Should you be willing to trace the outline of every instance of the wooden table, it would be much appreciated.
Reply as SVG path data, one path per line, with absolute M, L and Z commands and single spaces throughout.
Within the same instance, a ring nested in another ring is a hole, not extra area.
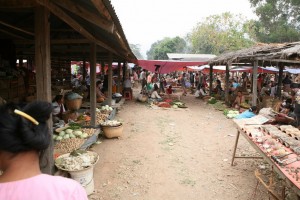
M 238 126 L 237 129 L 237 133 L 233 151 L 232 161 L 231 162 L 231 166 L 233 166 L 234 160 L 235 159 L 247 158 L 258 159 L 262 159 L 262 158 L 270 164 L 270 165 L 275 171 L 277 173 L 281 176 L 281 178 L 285 180 L 288 186 L 290 186 L 293 190 L 298 196 L 298 200 L 300 200 L 300 181 L 297 182 L 294 177 L 293 179 L 291 174 L 290 176 L 287 171 L 284 171 L 284 168 L 281 167 L 271 159 L 269 155 L 267 155 L 259 145 L 253 141 L 251 137 L 241 128 L 243 127 Z M 250 157 L 236 156 L 236 151 L 238 143 L 239 137 L 241 134 L 249 143 L 261 156 L 262 157 Z M 293 163 L 288 166 L 299 166 L 299 160 L 298 163 Z

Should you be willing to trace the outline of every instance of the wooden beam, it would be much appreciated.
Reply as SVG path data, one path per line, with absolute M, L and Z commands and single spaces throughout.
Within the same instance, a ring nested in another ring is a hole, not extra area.
M 108 59 L 108 103 L 111 107 L 112 101 L 112 85 L 113 87 L 112 82 L 113 84 L 112 77 L 112 54 L 113 53 L 109 52 Z
M 91 126 L 95 126 L 96 124 L 96 48 L 97 48 L 95 43 L 92 43 L 91 45 L 90 58 L 90 82 L 91 80 L 90 87 L 90 103 L 91 121 Z
M 21 0 L 23 1 L 17 0 L 8 0 L 10 1 L 4 0 L 0 0 L 0 9 L 6 10 L 9 9 L 13 8 L 11 9 L 27 8 L 33 8 L 35 6 L 35 2 L 32 0 Z
M 23 29 L 7 23 L 0 20 L 0 24 L 1 24 L 8 27 L 19 31 L 25 33 L 29 35 L 34 36 L 34 33 L 28 31 Z
M 76 4 L 72 1 L 68 0 L 64 0 L 62 1 L 54 1 L 54 3 L 59 5 L 60 6 L 77 15 L 91 23 L 95 24 L 96 25 L 110 33 L 113 33 L 114 31 L 114 24 L 103 17 L 99 15 L 97 15 Z
M 37 100 L 39 100 L 51 102 L 52 97 L 51 94 L 51 70 L 50 47 L 50 30 L 49 15 L 49 11 L 45 8 L 37 5 L 35 12 L 35 60 L 36 78 Z M 46 163 L 46 167 L 42 169 L 43 173 L 52 174 L 54 169 L 53 152 L 53 141 L 51 138 L 50 144 L 44 155 L 41 162 L 43 167 Z M 50 128 L 50 133 L 52 136 L 52 118 L 48 121 L 48 125 Z
M 98 10 L 99 14 L 103 15 L 104 16 L 110 21 L 112 21 L 112 19 L 109 13 L 108 13 L 106 8 L 105 5 L 104 5 L 102 0 L 101 1 L 97 0 L 91 0 L 91 1 L 97 10 Z
M 121 56 L 119 52 L 118 52 L 113 48 L 104 42 L 99 40 L 99 38 L 95 38 L 92 34 L 83 27 L 75 20 L 72 18 L 67 14 L 59 7 L 48 0 L 36 0 L 37 2 L 38 3 L 48 8 L 51 12 L 62 20 L 89 40 L 106 49 L 116 54 Z
M 257 104 L 258 93 L 257 92 L 257 82 L 258 66 L 258 62 L 256 59 L 253 64 L 253 74 L 252 78 L 253 76 L 252 81 L 252 106 L 256 106 Z
M 24 37 L 11 33 L 8 31 L 1 29 L 0 28 L 0 32 L 4 33 L 11 36 L 15 38 L 24 39 L 26 39 Z

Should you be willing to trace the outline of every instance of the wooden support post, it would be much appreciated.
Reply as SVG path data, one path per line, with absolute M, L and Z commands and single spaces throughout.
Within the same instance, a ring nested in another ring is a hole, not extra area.
M 19 68 L 22 68 L 23 66 L 23 59 L 22 55 L 19 59 Z
M 213 85 L 213 65 L 210 65 L 210 70 L 209 74 L 210 78 L 209 83 L 209 91 L 210 97 L 212 95 Z M 198 83 L 201 84 L 203 83 Z
M 90 82 L 91 80 L 90 89 L 90 104 L 91 122 L 91 126 L 96 126 L 96 48 L 97 48 L 95 43 L 91 43 L 90 61 Z
M 87 75 L 86 67 L 86 63 L 85 59 L 83 59 L 82 72 L 83 77 L 83 81 L 84 83 Z
M 105 72 L 105 62 L 103 61 L 101 61 L 101 74 L 103 77 L 106 73 Z
M 127 69 L 126 62 L 123 62 L 123 83 L 125 81 L 126 73 Z
M 109 106 L 111 106 L 112 100 L 112 82 L 113 84 L 112 77 L 112 54 L 113 53 L 109 52 L 108 59 L 108 102 Z
M 35 9 L 35 60 L 36 78 L 37 100 L 51 102 L 52 97 L 51 94 L 51 70 L 50 47 L 50 29 L 49 16 L 49 12 L 46 8 L 38 5 Z M 47 150 L 46 150 L 42 159 L 40 162 L 42 167 L 42 173 L 52 174 L 54 169 L 53 152 L 53 141 L 51 138 L 50 144 Z M 52 136 L 53 130 L 52 124 L 53 123 L 51 118 L 48 123 L 50 133 Z
M 280 98 L 281 96 L 282 81 L 283 79 L 283 71 L 284 67 L 280 62 L 279 67 L 279 73 L 278 80 L 277 93 L 277 97 Z
M 256 59 L 253 64 L 253 69 L 252 88 L 253 88 L 252 91 L 252 106 L 256 106 L 257 104 L 257 100 L 258 96 L 257 91 L 257 82 L 258 66 L 258 62 Z
M 226 70 L 225 85 L 225 102 L 228 106 L 230 104 L 229 99 L 229 87 L 230 89 L 229 80 L 229 75 L 230 77 L 229 70 L 229 66 L 231 66 L 231 63 L 227 63 L 226 66 Z
M 117 86 L 118 84 L 117 91 L 119 93 L 121 93 L 121 83 L 122 85 L 121 78 L 121 63 L 119 60 L 118 65 L 118 77 Z

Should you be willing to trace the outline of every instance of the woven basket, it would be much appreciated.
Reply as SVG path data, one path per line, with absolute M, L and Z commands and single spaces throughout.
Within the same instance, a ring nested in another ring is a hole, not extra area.
M 105 137 L 109 138 L 113 138 L 122 136 L 123 132 L 123 126 L 122 124 L 118 126 L 101 126 L 102 129 Z
M 82 99 L 80 98 L 72 100 L 65 100 L 66 105 L 68 109 L 74 111 L 79 110 L 82 104 Z

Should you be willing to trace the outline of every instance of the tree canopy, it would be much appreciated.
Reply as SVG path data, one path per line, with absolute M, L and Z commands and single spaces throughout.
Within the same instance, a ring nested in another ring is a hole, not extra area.
M 191 46 L 192 53 L 214 54 L 218 55 L 228 51 L 233 51 L 252 46 L 254 43 L 254 35 L 250 28 L 252 23 L 246 20 L 244 16 L 238 15 L 234 15 L 228 12 L 217 15 L 213 15 L 208 17 L 203 21 L 197 24 L 197 26 L 193 28 L 192 32 L 188 36 L 188 40 Z
M 178 37 L 171 38 L 167 37 L 152 44 L 150 49 L 147 53 L 147 58 L 150 60 L 167 60 L 168 58 L 167 53 L 184 53 L 184 52 L 186 48 L 186 42 L 183 38 L 176 36 Z
M 257 39 L 259 42 L 276 43 L 299 41 L 300 39 L 300 0 L 249 0 L 256 13 L 260 20 L 254 22 L 254 28 Z

